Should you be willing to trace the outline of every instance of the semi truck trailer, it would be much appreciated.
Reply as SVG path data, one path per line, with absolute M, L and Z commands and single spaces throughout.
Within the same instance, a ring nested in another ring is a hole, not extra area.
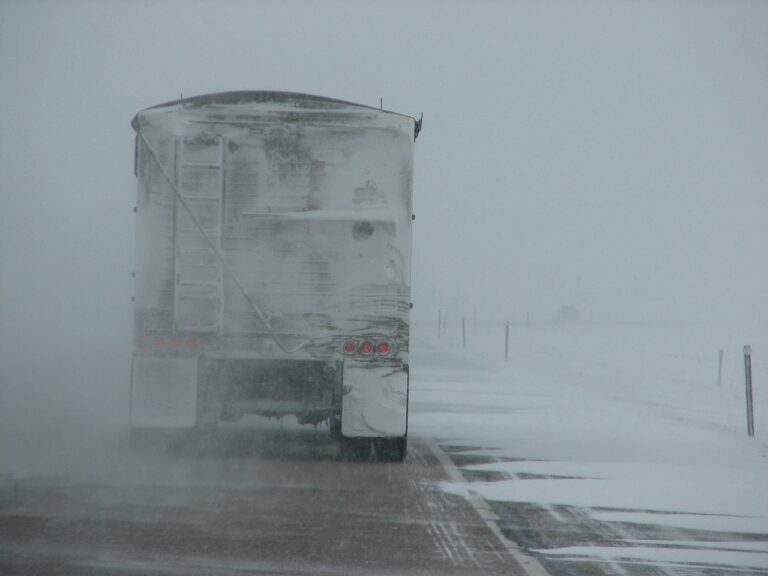
M 341 444 L 341 452 L 353 458 L 401 461 L 406 455 L 408 424 L 411 247 L 414 145 L 422 121 L 379 108 L 314 95 L 267 91 L 239 91 L 184 98 L 142 110 L 131 121 L 136 134 L 135 171 L 138 186 L 136 208 L 135 320 L 130 399 L 131 437 L 162 431 L 214 431 L 221 421 L 234 421 L 251 414 L 277 418 L 293 415 L 301 425 L 326 425 Z

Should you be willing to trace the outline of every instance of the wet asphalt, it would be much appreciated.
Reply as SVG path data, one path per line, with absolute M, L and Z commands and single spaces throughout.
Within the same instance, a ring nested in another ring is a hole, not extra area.
M 213 575 L 236 574 L 275 575 L 431 575 L 524 574 L 513 557 L 465 499 L 442 492 L 437 483 L 448 478 L 431 442 L 411 439 L 407 460 L 402 464 L 345 461 L 327 430 L 232 427 L 219 430 L 214 436 L 189 440 L 165 439 L 136 452 L 120 444 L 106 467 L 48 475 L 6 475 L 0 478 L 0 574 L 81 575 Z

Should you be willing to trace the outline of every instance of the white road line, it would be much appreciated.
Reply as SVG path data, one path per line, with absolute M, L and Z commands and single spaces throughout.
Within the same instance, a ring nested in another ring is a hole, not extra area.
M 496 522 L 498 518 L 485 501 L 471 490 L 467 490 L 467 500 L 472 506 L 483 521 L 523 570 L 527 576 L 551 576 L 544 568 L 536 558 L 527 554 L 516 544 L 503 535 Z M 458 469 L 440 447 L 432 439 L 425 439 L 426 444 L 441 464 L 451 482 L 468 484 Z

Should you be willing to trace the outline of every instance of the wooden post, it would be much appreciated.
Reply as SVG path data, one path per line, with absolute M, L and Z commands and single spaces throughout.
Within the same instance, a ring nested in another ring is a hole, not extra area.
M 505 328 L 505 361 L 509 360 L 508 359 L 509 351 L 509 321 L 506 321 Z
M 752 389 L 751 351 L 751 346 L 744 346 L 745 370 L 746 390 L 747 416 L 747 421 L 748 435 L 754 438 L 753 398 Z
M 721 386 L 722 380 L 722 376 L 723 360 L 724 350 L 720 348 L 719 352 L 718 371 L 718 377 L 717 381 L 718 387 Z

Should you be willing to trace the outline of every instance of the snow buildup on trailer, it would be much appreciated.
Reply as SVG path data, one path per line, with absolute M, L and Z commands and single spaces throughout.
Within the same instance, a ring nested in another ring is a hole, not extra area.
M 137 306 L 145 322 L 164 329 L 219 333 L 232 337 L 251 337 L 269 330 L 289 346 L 306 350 L 337 346 L 333 336 L 376 333 L 396 339 L 407 352 L 410 269 L 410 236 L 413 118 L 337 101 L 289 95 L 278 101 L 239 94 L 165 104 L 142 112 L 133 121 L 139 137 L 140 164 L 145 187 L 139 199 L 151 209 L 137 236 L 144 245 L 137 248 L 145 278 L 138 279 Z M 178 235 L 172 236 L 174 217 Z

